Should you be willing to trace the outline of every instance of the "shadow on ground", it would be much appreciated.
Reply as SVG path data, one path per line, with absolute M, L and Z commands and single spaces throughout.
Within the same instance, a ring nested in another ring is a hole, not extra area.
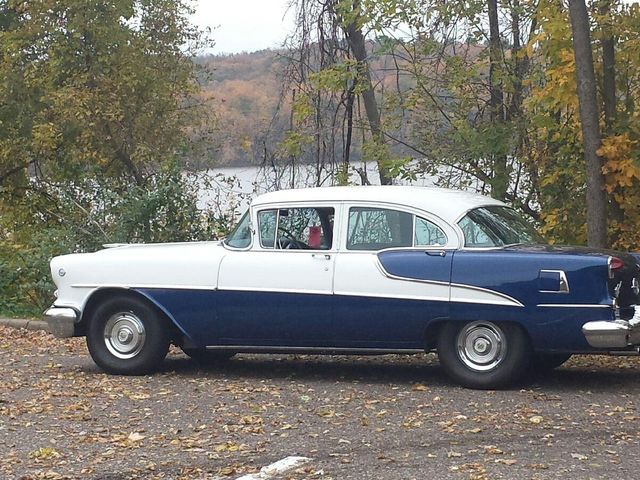
M 287 380 L 381 384 L 411 385 L 417 383 L 433 387 L 457 387 L 455 383 L 448 378 L 441 369 L 435 355 L 399 356 L 395 355 L 368 357 L 288 355 L 238 355 L 232 359 L 209 365 L 203 365 L 182 355 L 170 355 L 160 372 L 195 377 L 256 380 Z M 578 357 L 580 360 L 571 360 L 567 365 L 543 374 L 528 374 L 521 383 L 512 386 L 510 390 L 527 389 L 540 389 L 548 393 L 574 391 L 617 392 L 640 393 L 640 359 L 612 359 L 608 357 Z M 93 372 L 100 371 L 93 365 L 86 370 Z

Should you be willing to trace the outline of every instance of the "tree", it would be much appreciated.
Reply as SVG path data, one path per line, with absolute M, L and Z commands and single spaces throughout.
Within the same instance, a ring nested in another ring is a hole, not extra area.
M 596 86 L 591 43 L 589 17 L 584 0 L 569 0 L 569 8 L 573 37 L 574 54 L 576 67 L 577 93 L 578 97 L 586 167 L 587 236 L 589 246 L 602 247 L 607 247 L 607 200 L 603 171 L 603 162 L 598 153 L 601 143 L 599 124 L 599 113 L 596 94 Z
M 489 105 L 491 122 L 499 128 L 504 121 L 504 96 L 502 86 L 502 78 L 505 76 L 501 73 L 503 64 L 502 53 L 502 49 L 498 13 L 498 4 L 497 0 L 488 0 L 489 40 L 489 92 L 490 98 Z M 492 183 L 492 193 L 494 197 L 501 200 L 505 200 L 509 182 L 509 178 L 507 170 L 507 156 L 504 152 L 494 156 L 494 165 Z
M 191 12 L 184 1 L 156 0 L 124 0 L 100 1 L 46 0 L 35 2 L 10 1 L 0 2 L 0 75 L 4 80 L 0 86 L 0 182 L 5 194 L 18 195 L 30 186 L 29 179 L 56 181 L 94 175 L 104 175 L 132 180 L 139 185 L 144 184 L 146 172 L 185 151 L 194 131 L 194 117 L 198 109 L 192 98 L 197 89 L 193 59 L 203 37 L 187 20 Z
M 288 118 L 289 128 L 275 149 L 265 140 L 263 162 L 278 178 L 277 169 L 284 167 L 294 173 L 300 164 L 313 164 L 316 170 L 310 182 L 319 186 L 327 182 L 344 184 L 350 181 L 349 175 L 355 171 L 360 174 L 362 184 L 370 183 L 365 169 L 354 165 L 356 160 L 376 162 L 381 184 L 390 184 L 406 159 L 394 158 L 387 142 L 387 133 L 382 116 L 384 99 L 372 66 L 376 58 L 375 42 L 367 37 L 370 3 L 359 0 L 332 0 L 325 2 L 310 0 L 296 0 L 296 27 L 288 42 L 288 49 L 285 55 L 288 62 L 281 106 L 292 108 L 292 115 Z M 279 119 L 280 125 L 287 109 L 283 108 Z M 264 136 L 273 142 L 270 134 Z
M 182 170 L 186 160 L 197 157 L 201 139 L 207 138 L 211 124 L 204 104 L 196 99 L 198 89 L 193 57 L 206 40 L 189 22 L 191 11 L 184 0 L 44 0 L 33 2 L 6 0 L 0 2 L 0 195 L 0 309 L 17 313 L 29 303 L 39 309 L 52 298 L 53 286 L 49 280 L 48 262 L 56 254 L 90 250 L 114 241 L 153 241 L 204 238 L 214 221 L 209 221 L 197 206 L 197 182 L 186 181 Z
M 336 8 L 339 13 L 339 19 L 350 49 L 358 64 L 358 81 L 361 85 L 361 93 L 369 126 L 374 143 L 380 148 L 384 148 L 384 137 L 380 122 L 380 112 L 369 69 L 365 37 L 362 30 L 365 22 L 362 12 L 362 3 L 358 0 L 341 0 L 337 2 Z M 388 167 L 383 160 L 378 160 L 378 167 L 381 186 L 392 182 Z

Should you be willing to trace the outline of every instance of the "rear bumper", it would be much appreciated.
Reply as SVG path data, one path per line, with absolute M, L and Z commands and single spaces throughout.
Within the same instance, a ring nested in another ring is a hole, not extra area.
M 79 318 L 78 314 L 74 309 L 66 307 L 59 307 L 53 306 L 44 313 L 43 319 L 48 323 L 50 332 L 55 336 L 59 338 L 66 338 L 75 336 L 75 327 Z
M 634 317 L 630 320 L 600 321 L 591 321 L 583 325 L 582 331 L 587 341 L 591 347 L 601 349 L 611 349 L 632 347 L 640 345 L 640 306 L 636 306 Z

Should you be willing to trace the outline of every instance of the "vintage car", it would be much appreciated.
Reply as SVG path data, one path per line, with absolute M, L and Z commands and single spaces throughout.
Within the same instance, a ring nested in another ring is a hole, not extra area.
M 473 193 L 433 188 L 388 186 L 380 187 L 334 187 L 279 191 L 257 197 L 226 240 L 211 242 L 114 246 L 97 252 L 56 257 L 51 262 L 51 272 L 58 291 L 54 305 L 44 314 L 57 337 L 86 336 L 89 352 L 101 369 L 114 374 L 143 374 L 158 368 L 173 342 L 187 354 L 201 361 L 227 358 L 237 353 L 375 354 L 437 352 L 444 371 L 462 385 L 475 388 L 494 388 L 510 384 L 531 368 L 542 370 L 559 366 L 573 354 L 638 353 L 640 312 L 635 311 L 639 290 L 637 258 L 630 254 L 575 247 L 548 246 L 516 211 L 499 201 Z

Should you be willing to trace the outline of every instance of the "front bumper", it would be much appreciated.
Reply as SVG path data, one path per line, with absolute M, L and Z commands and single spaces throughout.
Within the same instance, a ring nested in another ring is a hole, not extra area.
M 78 314 L 74 309 L 66 307 L 59 307 L 53 306 L 44 313 L 44 319 L 48 324 L 50 332 L 55 336 L 59 338 L 66 338 L 75 336 L 75 326 L 79 318 Z
M 640 306 L 636 306 L 633 318 L 629 320 L 601 321 L 591 321 L 583 325 L 582 331 L 587 341 L 591 347 L 602 349 L 614 349 L 631 347 L 640 345 Z

